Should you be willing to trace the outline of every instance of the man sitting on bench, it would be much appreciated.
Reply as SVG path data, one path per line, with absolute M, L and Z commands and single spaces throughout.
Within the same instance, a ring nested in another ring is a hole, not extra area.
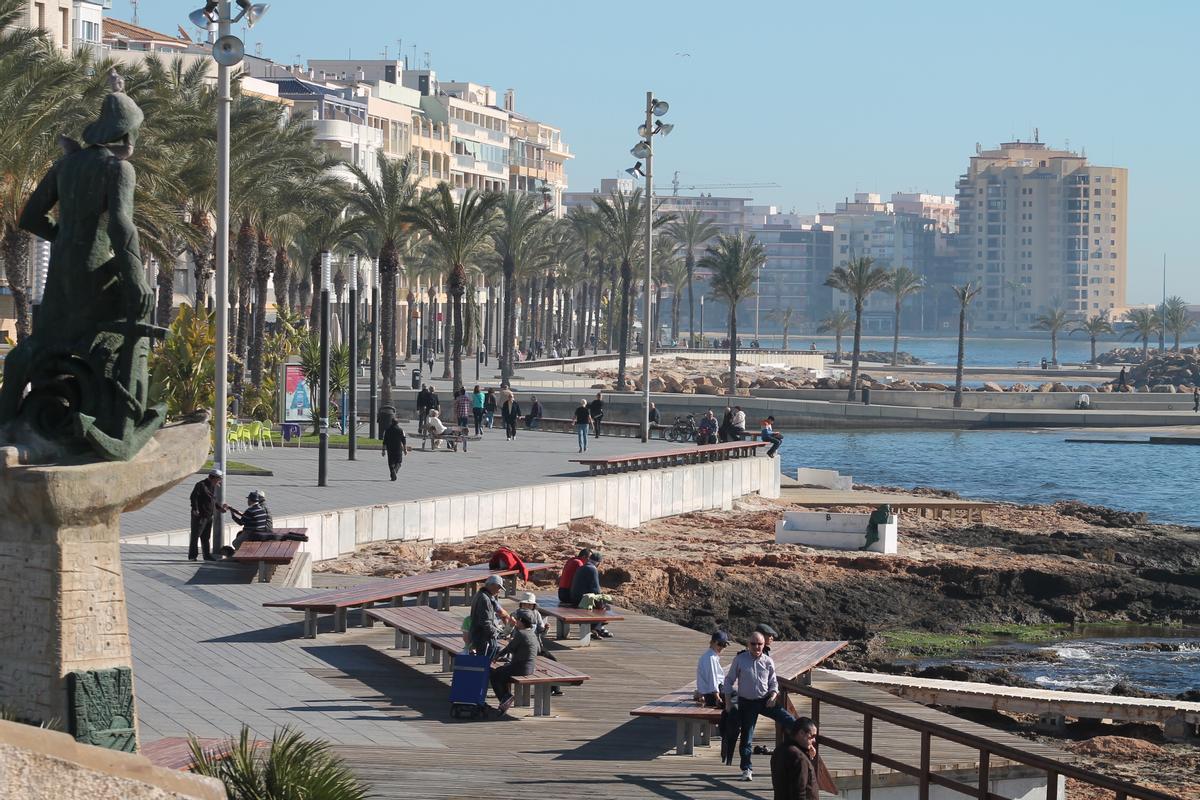
M 508 711 L 515 702 L 515 697 L 511 689 L 511 677 L 532 675 L 535 671 L 538 642 L 533 629 L 533 617 L 528 610 L 520 609 L 512 613 L 511 617 L 514 627 L 510 641 L 496 656 L 497 661 L 507 656 L 511 657 L 509 661 L 492 669 L 490 680 L 493 691 L 500 702 L 498 710 L 502 713 Z
M 426 432 L 429 436 L 431 441 L 431 448 L 436 449 L 440 441 L 446 441 L 452 450 L 457 450 L 457 443 L 452 436 L 447 436 L 448 427 L 441 421 L 439 412 L 435 409 L 431 409 L 428 413 L 426 424 Z
M 587 563 L 578 568 L 575 572 L 572 580 L 571 593 L 571 605 L 577 608 L 603 608 L 603 595 L 599 578 L 598 565 L 601 560 L 601 554 L 597 552 L 590 552 Z M 605 639 L 612 638 L 613 634 L 601 623 L 592 624 L 592 631 L 595 635 Z
M 265 503 L 265 494 L 259 490 L 252 490 L 247 497 L 248 507 L 243 511 L 238 511 L 225 504 L 222 509 L 230 513 L 234 522 L 243 525 L 242 529 L 233 541 L 232 546 L 227 546 L 222 549 L 222 554 L 230 558 L 245 541 L 280 541 L 285 540 L 308 541 L 306 534 L 290 532 L 283 534 L 273 534 L 273 521 Z

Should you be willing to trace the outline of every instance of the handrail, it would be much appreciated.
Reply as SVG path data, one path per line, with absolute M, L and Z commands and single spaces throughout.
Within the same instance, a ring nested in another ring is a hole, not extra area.
M 788 691 L 808 697 L 811 702 L 811 717 L 819 726 L 820 704 L 825 703 L 862 715 L 864 720 L 863 743 L 860 747 L 823 735 L 818 736 L 820 743 L 863 760 L 861 792 L 862 800 L 871 800 L 870 767 L 875 763 L 919 779 L 919 800 L 928 800 L 930 783 L 983 800 L 1007 800 L 987 789 L 991 757 L 995 756 L 1047 772 L 1046 800 L 1058 800 L 1058 776 L 1062 776 L 1114 792 L 1116 800 L 1179 800 L 1171 795 L 1098 773 L 930 721 L 924 720 L 883 707 L 848 698 L 813 686 L 791 681 L 780 681 Z M 977 787 L 930 771 L 930 747 L 933 736 L 980 751 Z M 872 741 L 873 723 L 876 719 L 919 733 L 921 737 L 921 764 L 917 768 L 874 752 Z

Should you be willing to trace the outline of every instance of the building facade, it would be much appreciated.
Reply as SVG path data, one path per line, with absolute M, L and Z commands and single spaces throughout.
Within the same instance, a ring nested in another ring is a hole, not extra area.
M 1077 318 L 1117 311 L 1126 305 L 1127 263 L 1127 169 L 1090 165 L 1084 155 L 1065 150 L 1049 149 L 1043 142 L 1003 142 L 997 150 L 978 150 L 958 182 L 959 228 L 955 247 L 965 273 L 984 288 L 976 303 L 975 325 L 981 329 L 1029 328 L 1039 314 L 1060 306 Z

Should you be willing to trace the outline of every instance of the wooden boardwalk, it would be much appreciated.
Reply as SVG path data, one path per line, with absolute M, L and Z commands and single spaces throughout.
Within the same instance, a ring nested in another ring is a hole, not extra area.
M 629 716 L 629 711 L 693 680 L 696 660 L 707 645 L 708 635 L 631 612 L 620 626 L 613 626 L 615 637 L 584 648 L 573 642 L 549 642 L 550 650 L 565 664 L 591 676 L 585 686 L 565 688 L 565 696 L 555 699 L 553 717 L 534 718 L 530 709 L 515 709 L 509 716 L 458 722 L 449 716 L 448 674 L 396 650 L 390 630 L 357 628 L 336 637 L 322 635 L 317 643 L 332 668 L 309 672 L 419 732 L 421 739 L 438 743 L 433 748 L 339 745 L 335 749 L 382 798 L 575 797 L 598 798 L 770 798 L 769 757 L 755 756 L 756 781 L 741 783 L 735 768 L 719 763 L 719 747 L 697 748 L 695 756 L 673 756 L 674 722 Z M 813 683 L 895 708 L 1004 741 L 1028 751 L 1061 758 L 1065 753 L 1013 737 L 895 697 L 885 692 L 817 672 Z M 821 725 L 829 734 L 851 742 L 861 738 L 861 720 L 855 715 L 824 705 Z M 874 740 L 889 743 L 884 752 L 898 758 L 916 759 L 918 738 L 877 723 Z M 940 741 L 934 746 L 932 763 L 951 770 L 975 768 L 975 751 Z M 825 755 L 830 770 L 845 787 L 857 787 L 859 761 L 830 750 Z M 769 722 L 760 726 L 760 742 L 772 739 Z M 793 695 L 799 714 L 807 713 L 807 699 Z M 461 615 L 465 609 L 455 606 L 449 613 Z

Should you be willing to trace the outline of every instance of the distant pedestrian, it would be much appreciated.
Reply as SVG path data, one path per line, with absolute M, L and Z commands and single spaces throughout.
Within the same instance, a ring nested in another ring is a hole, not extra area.
M 1119 374 L 1118 381 L 1118 387 L 1119 391 L 1123 391 L 1126 385 L 1127 379 L 1126 368 L 1122 367 Z
M 403 457 L 407 448 L 406 438 L 398 420 L 394 418 L 389 427 L 384 433 L 382 440 L 381 454 L 386 456 L 391 480 L 396 482 L 398 471 L 402 465 Z
M 578 608 L 591 609 L 602 607 L 609 598 L 602 591 L 598 566 L 602 559 L 601 554 L 593 551 L 586 562 L 576 570 L 572 578 L 571 591 L 571 605 Z M 591 625 L 592 633 L 602 638 L 608 639 L 614 636 L 602 622 Z
M 434 354 L 432 350 L 427 350 L 425 360 L 428 366 L 428 370 L 431 380 L 434 366 Z
M 763 442 L 772 444 L 767 453 L 768 457 L 774 457 L 782 443 L 784 437 L 780 434 L 775 432 L 773 427 L 775 420 L 773 416 L 769 416 L 763 421 L 760 433 Z
M 650 425 L 656 425 L 660 424 L 660 414 L 653 401 L 649 403 L 648 418 Z
M 531 402 L 530 409 L 524 418 L 525 424 L 528 429 L 538 429 L 539 421 L 543 415 L 543 409 L 542 405 L 536 396 L 531 396 Z
M 726 632 L 717 629 L 711 636 L 709 646 L 699 658 L 696 673 L 696 689 L 697 699 L 701 700 L 705 706 L 717 708 L 724 706 L 724 699 L 721 693 L 725 676 L 725 672 L 720 661 L 720 655 L 730 643 L 730 638 Z
M 595 398 L 589 405 L 589 411 L 593 421 L 594 433 L 597 438 L 601 435 L 601 421 L 604 416 L 604 402 L 602 398 L 602 393 L 598 392 Z
M 579 453 L 587 452 L 588 434 L 592 421 L 588 407 L 587 401 L 581 399 L 579 405 L 575 410 L 574 415 L 574 422 L 577 435 Z
M 732 437 L 732 432 L 733 414 L 732 407 L 727 406 L 725 410 L 719 426 L 717 430 L 718 436 L 718 440 L 723 443 L 731 441 Z
M 1193 390 L 1193 401 L 1194 405 L 1193 412 L 1200 412 L 1200 386 L 1196 386 Z
M 464 386 L 455 390 L 454 408 L 457 425 L 466 431 L 468 428 L 471 411 L 471 401 Z
M 736 708 L 740 726 L 740 763 L 741 777 L 747 781 L 753 780 L 752 771 L 753 737 L 759 715 L 776 708 L 779 695 L 779 685 L 774 663 L 770 656 L 763 652 L 767 642 L 761 633 L 754 632 L 747 643 L 747 651 L 738 654 L 726 673 L 723 688 L 727 711 L 734 712 L 733 698 L 738 697 Z M 738 687 L 734 695 L 734 684 Z
M 491 388 L 489 388 L 484 398 L 484 414 L 486 427 L 490 429 L 493 428 L 494 418 L 498 406 L 496 392 Z
M 494 651 L 496 642 L 501 632 L 501 624 L 508 616 L 496 598 L 503 589 L 503 579 L 498 575 L 490 575 L 475 596 L 469 616 L 471 620 L 469 632 L 471 641 L 470 649 L 477 655 L 489 655 Z
M 732 440 L 737 441 L 742 441 L 746 433 L 746 416 L 744 411 L 741 406 L 734 406 L 731 424 Z
M 511 614 L 513 628 L 512 636 L 508 644 L 496 654 L 496 658 L 507 655 L 511 658 L 505 663 L 495 665 L 491 672 L 490 679 L 491 686 L 499 702 L 498 710 L 502 713 L 507 711 L 515 704 L 515 697 L 511 690 L 511 679 L 516 676 L 526 676 L 534 674 L 539 644 L 533 628 L 534 620 L 533 616 L 528 610 L 520 609 Z
M 709 445 L 717 443 L 717 433 L 719 425 L 711 408 L 701 418 L 698 424 L 697 445 Z
M 517 431 L 517 421 L 521 412 L 520 406 L 514 394 L 510 390 L 508 401 L 503 405 L 502 410 L 503 421 L 505 426 L 506 437 L 506 441 L 510 441 L 515 440 Z
M 474 420 L 475 433 L 478 437 L 482 435 L 482 426 L 485 415 L 485 403 L 486 397 L 479 385 L 475 385 L 471 396 L 472 408 L 472 412 Z
M 418 416 L 418 433 L 423 433 L 430 406 L 430 391 L 428 385 L 422 384 L 416 399 L 416 404 Z
M 197 560 L 199 552 L 202 550 L 204 561 L 216 560 L 211 551 L 211 537 L 214 521 L 220 516 L 222 509 L 217 502 L 217 494 L 223 479 L 223 471 L 216 468 L 209 470 L 207 477 L 196 483 L 190 496 L 191 516 L 191 529 L 188 558 L 193 561 Z
M 438 411 L 440 417 L 440 399 L 437 394 L 436 391 L 431 384 L 428 391 L 428 405 L 429 411 Z

